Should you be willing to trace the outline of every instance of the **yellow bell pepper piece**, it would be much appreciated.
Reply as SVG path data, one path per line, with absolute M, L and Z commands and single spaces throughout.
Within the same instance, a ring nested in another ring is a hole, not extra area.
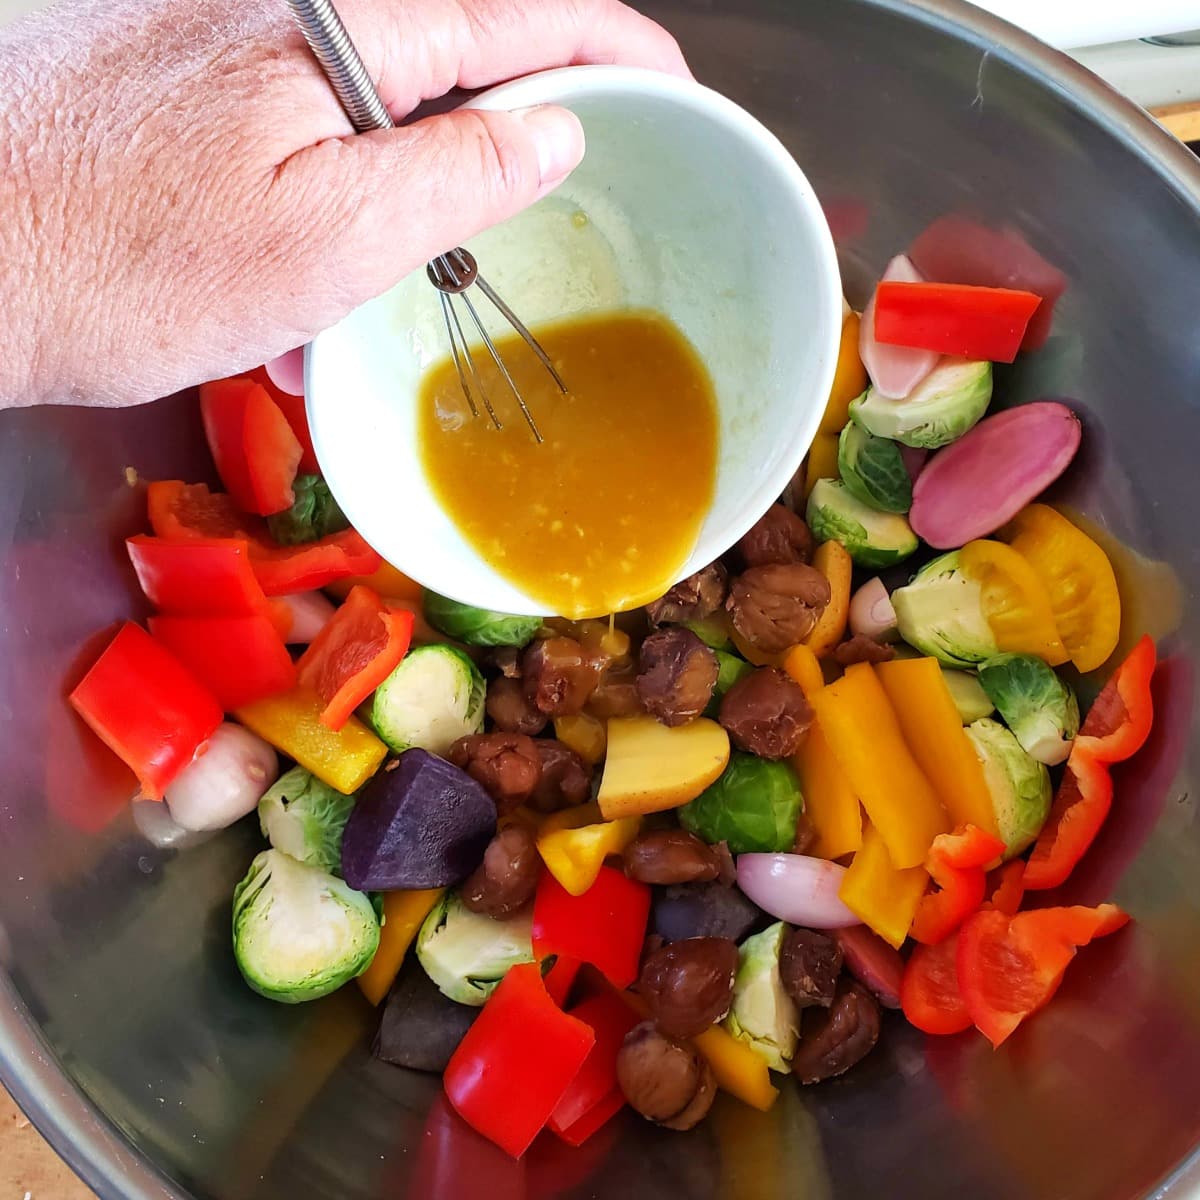
M 385 744 L 353 715 L 338 732 L 329 729 L 319 721 L 325 703 L 315 692 L 302 688 L 295 689 L 248 705 L 233 713 L 237 720 L 331 787 L 348 795 L 362 787 L 381 765 L 387 753 Z
M 594 766 L 605 758 L 607 743 L 606 726 L 604 722 L 585 713 L 575 715 L 563 716 L 554 719 L 555 737 L 578 754 L 588 766 Z
M 800 777 L 806 815 L 816 831 L 817 839 L 811 852 L 814 856 L 834 860 L 859 849 L 862 838 L 862 814 L 860 802 L 829 746 L 818 721 L 814 721 L 792 763 Z M 809 702 L 825 685 L 823 673 L 815 654 L 808 646 L 800 645 L 788 652 L 782 668 L 800 686 Z
M 898 949 L 906 938 L 919 903 L 927 888 L 929 876 L 921 866 L 901 870 L 894 867 L 882 837 L 873 826 L 869 825 L 863 831 L 862 846 L 855 855 L 839 890 L 839 896 L 849 909 L 889 944 Z
M 1060 638 L 1047 592 L 1033 568 L 1015 549 L 1000 542 L 983 539 L 968 543 L 960 552 L 961 569 L 967 577 L 976 581 L 981 587 L 983 612 L 1001 651 L 1033 654 L 1044 659 L 1052 667 L 1068 662 L 1069 656 Z
M 381 928 L 379 947 L 369 966 L 357 979 L 358 986 L 371 1004 L 378 1005 L 386 996 L 399 972 L 406 954 L 421 925 L 444 892 L 443 888 L 399 890 L 385 893 L 383 899 L 383 924 Z
M 422 598 L 422 589 L 420 585 L 387 562 L 383 562 L 373 574 L 341 579 L 327 585 L 324 590 L 335 599 L 344 600 L 355 585 L 362 584 L 368 586 L 386 601 L 408 601 L 419 606 Z
M 867 373 L 859 354 L 859 346 L 861 319 L 858 314 L 851 312 L 843 324 L 837 364 L 830 396 L 820 424 L 820 433 L 837 435 L 843 428 L 849 419 L 848 409 L 851 402 L 865 391 L 869 383 Z
M 693 1043 L 710 1065 L 718 1086 L 749 1105 L 761 1111 L 768 1111 L 778 1098 L 779 1092 L 771 1083 L 769 1069 L 765 1060 L 748 1045 L 736 1039 L 719 1025 L 714 1025 L 693 1039 Z
M 811 700 L 813 695 L 826 685 L 822 669 L 816 655 L 809 646 L 803 644 L 795 646 L 785 654 L 781 667 L 787 675 L 801 687 L 806 699 Z
M 597 804 L 587 804 L 555 813 L 541 823 L 536 840 L 538 850 L 547 868 L 564 889 L 574 896 L 581 896 L 593 886 L 606 857 L 620 853 L 637 836 L 641 823 L 641 816 L 633 816 L 605 822 Z
M 937 660 L 929 657 L 878 663 L 875 670 L 899 722 L 904 737 L 917 762 L 934 787 L 954 826 L 970 823 L 992 834 L 998 834 L 994 810 L 982 767 L 963 728 L 958 710 Z
M 805 480 L 804 495 L 806 501 L 818 481 L 823 478 L 834 479 L 838 478 L 837 456 L 838 452 L 838 436 L 833 433 L 817 433 L 809 449 L 805 471 Z
M 887 847 L 893 863 L 901 869 L 922 864 L 934 837 L 952 828 L 937 795 L 906 744 L 896 716 L 879 681 L 869 664 L 856 664 L 848 668 L 843 677 L 814 695 L 811 703 L 824 736 L 850 784 Z
M 1113 566 L 1102 548 L 1064 516 L 1045 504 L 1030 504 L 998 535 L 1028 562 L 1046 589 L 1060 637 L 1077 670 L 1084 672 L 1096 670 L 1110 658 L 1118 645 L 1121 626 L 1121 599 Z
M 851 596 L 852 559 L 840 542 L 828 541 L 817 547 L 813 559 L 813 565 L 830 583 L 831 599 L 805 642 L 819 659 L 831 653 L 842 640 L 846 630 Z

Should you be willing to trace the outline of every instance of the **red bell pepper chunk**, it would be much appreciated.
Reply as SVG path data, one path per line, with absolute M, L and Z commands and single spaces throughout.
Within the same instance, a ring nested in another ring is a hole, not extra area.
M 263 386 L 278 406 L 289 424 L 301 447 L 302 453 L 299 464 L 299 473 L 319 474 L 319 466 L 315 453 L 307 417 L 305 396 L 291 394 L 280 389 L 272 382 L 264 366 L 249 372 L 249 378 Z
M 986 885 L 985 867 L 999 858 L 1005 851 L 1004 841 L 972 824 L 965 824 L 951 833 L 938 835 L 930 846 L 925 865 L 937 889 L 923 896 L 918 906 L 910 933 L 916 941 L 930 945 L 943 941 L 980 907 L 984 900 Z
M 315 542 L 285 548 L 260 544 L 252 547 L 252 559 L 255 572 L 268 596 L 278 596 L 320 589 L 340 579 L 373 574 L 383 562 L 381 556 L 367 544 L 360 534 L 351 529 L 327 536 Z
M 539 959 L 552 955 L 564 955 L 593 965 L 619 990 L 629 987 L 637 978 L 652 894 L 647 886 L 627 878 L 622 872 L 609 867 L 602 867 L 596 881 L 588 891 L 577 897 L 570 895 L 548 870 L 542 874 L 535 897 L 532 922 L 533 950 Z
M 224 717 L 219 703 L 165 647 L 136 625 L 127 621 L 69 697 L 72 706 L 94 731 L 135 773 L 147 798 L 160 800 L 166 787 L 193 758 L 198 747 L 212 734 Z
M 970 1029 L 972 1022 L 959 990 L 956 963 L 960 933 L 955 933 L 935 945 L 917 945 L 908 959 L 900 987 L 901 1006 L 907 1020 L 918 1029 L 933 1035 L 951 1035 Z
M 1147 740 L 1153 721 L 1153 705 L 1151 682 L 1157 663 L 1155 644 L 1149 636 L 1143 636 L 1110 678 L 1089 710 L 1074 746 L 1097 762 L 1107 764 L 1122 762 L 1133 756 Z
M 882 343 L 915 348 L 968 359 L 1010 363 L 1016 359 L 1029 323 L 1043 299 L 1032 292 L 957 284 L 886 281 L 878 284 L 874 318 L 876 339 Z
M 1012 916 L 1018 912 L 1025 893 L 1024 879 L 1026 864 L 1024 860 L 1018 859 L 1004 865 L 997 873 L 996 885 L 988 902 L 991 907 Z
M 355 710 L 393 671 L 409 648 L 414 626 L 414 613 L 389 610 L 373 590 L 363 585 L 356 585 L 298 662 L 298 682 L 316 692 L 326 703 L 320 721 L 330 729 L 340 730 Z
M 557 1105 L 548 1123 L 551 1130 L 570 1144 L 581 1145 L 624 1105 L 624 1096 L 618 1085 L 616 1071 L 617 1054 L 627 1034 L 639 1021 L 639 1015 L 613 991 L 605 990 L 570 1009 L 570 1015 L 585 1023 L 593 1030 L 595 1041 L 591 1052 Z
M 126 546 L 143 592 L 160 611 L 181 616 L 242 616 L 263 614 L 269 605 L 251 565 L 249 547 L 246 539 L 189 539 L 182 542 L 140 535 L 127 539 Z
M 1108 765 L 1128 759 L 1143 746 L 1154 720 L 1151 682 L 1157 660 L 1153 639 L 1143 637 L 1113 674 L 1090 709 L 1074 744 L 1049 818 L 1036 843 L 1025 872 L 1024 885 L 1027 890 L 1043 890 L 1062 885 L 1093 842 L 1109 813 L 1114 792 Z
M 996 909 L 983 910 L 971 918 L 960 932 L 956 964 L 959 989 L 973 1024 L 998 1048 L 1022 1021 L 1044 1006 L 1054 995 L 1077 948 L 1124 926 L 1130 918 L 1115 905 L 1105 904 L 1095 908 L 1075 907 L 1039 909 L 1010 916 Z
M 559 955 L 544 976 L 544 981 L 548 992 L 560 1007 L 565 1008 L 573 986 L 583 964 L 577 960 Z
M 207 439 L 219 474 L 234 501 L 247 512 L 265 516 L 288 509 L 294 500 L 293 485 L 303 451 L 286 417 L 264 387 L 247 377 L 235 377 L 202 385 L 200 389 L 201 412 Z
M 243 538 L 252 544 L 268 538 L 266 523 L 261 518 L 243 513 L 228 494 L 211 492 L 206 484 L 187 484 L 178 480 L 152 481 L 147 488 L 148 517 L 154 534 L 163 539 L 177 540 L 194 538 L 205 539 Z
M 562 1011 L 546 991 L 538 964 L 528 963 L 511 967 L 450 1059 L 443 1077 L 446 1094 L 454 1108 L 472 1127 L 518 1159 L 544 1127 L 588 1057 L 596 1038 L 589 1025 Z
M 162 616 L 150 618 L 148 623 L 155 639 L 167 647 L 214 696 L 225 712 L 230 712 L 257 701 L 287 691 L 296 684 L 296 667 L 276 626 L 268 615 L 261 613 L 255 615 L 226 617 Z

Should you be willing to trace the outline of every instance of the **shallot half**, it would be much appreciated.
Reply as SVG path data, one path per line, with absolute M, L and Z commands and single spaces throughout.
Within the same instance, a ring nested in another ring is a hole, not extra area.
M 846 874 L 846 869 L 830 861 L 813 857 L 784 853 L 745 853 L 737 858 L 737 884 L 747 897 L 770 915 L 793 924 L 813 929 L 833 929 L 860 924 L 859 919 L 840 899 L 838 893 Z

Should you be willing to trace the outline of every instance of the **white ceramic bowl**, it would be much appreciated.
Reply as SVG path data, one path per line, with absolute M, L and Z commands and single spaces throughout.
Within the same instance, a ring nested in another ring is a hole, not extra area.
M 593 65 L 546 72 L 499 87 L 472 101 L 473 107 L 503 109 L 558 102 L 577 112 L 587 132 L 586 160 L 559 190 L 522 215 L 470 242 L 485 275 L 531 326 L 564 316 L 631 307 L 658 309 L 679 326 L 709 366 L 719 402 L 720 444 L 716 497 L 680 579 L 713 560 L 740 538 L 787 485 L 817 430 L 835 370 L 843 295 L 833 243 L 816 195 L 791 155 L 764 126 L 728 99 L 693 82 L 637 69 Z M 417 447 L 415 401 L 422 372 L 449 351 L 437 295 L 422 269 L 314 340 L 306 353 L 305 380 L 310 423 L 321 469 L 351 522 L 389 562 L 427 586 L 454 599 L 501 611 L 546 615 L 543 607 L 497 573 L 466 543 L 427 487 Z

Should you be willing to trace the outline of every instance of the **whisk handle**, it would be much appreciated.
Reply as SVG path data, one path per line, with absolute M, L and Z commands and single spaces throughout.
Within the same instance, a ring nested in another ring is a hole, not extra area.
M 311 50 L 331 84 L 356 132 L 394 128 L 394 124 L 364 64 L 331 0 L 286 0 Z

